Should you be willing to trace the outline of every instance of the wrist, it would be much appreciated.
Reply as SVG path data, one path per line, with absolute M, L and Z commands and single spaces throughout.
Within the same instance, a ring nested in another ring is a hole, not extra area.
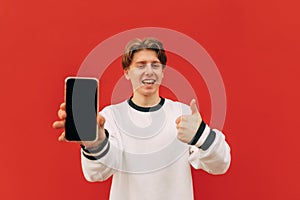
M 105 130 L 106 137 L 105 138 L 101 143 L 96 146 L 90 147 L 88 148 L 82 145 L 81 144 L 82 149 L 82 153 L 84 157 L 90 160 L 96 160 L 100 159 L 105 156 L 108 152 L 110 148 L 110 143 L 108 139 L 109 138 L 109 134 L 107 130 Z
M 101 149 L 101 145 L 102 146 L 107 143 L 108 137 L 109 139 L 109 134 L 107 130 L 105 128 L 105 136 L 103 138 L 99 139 L 96 141 L 94 143 L 85 145 L 83 144 L 80 145 L 83 150 L 87 152 L 93 151 L 94 152 L 98 150 L 96 149 Z
M 199 127 L 197 131 L 192 139 L 188 144 L 193 145 L 194 145 L 198 142 L 204 131 L 206 127 L 206 125 L 204 121 L 202 120 Z

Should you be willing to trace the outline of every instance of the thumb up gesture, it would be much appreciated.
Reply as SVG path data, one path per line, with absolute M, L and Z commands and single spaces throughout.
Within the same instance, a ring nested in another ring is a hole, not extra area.
M 177 134 L 177 138 L 181 141 L 185 143 L 187 143 L 191 142 L 191 141 L 195 135 L 202 121 L 202 119 L 197 107 L 195 99 L 192 99 L 190 103 L 191 115 L 183 115 L 177 118 L 175 122 L 176 122 Z

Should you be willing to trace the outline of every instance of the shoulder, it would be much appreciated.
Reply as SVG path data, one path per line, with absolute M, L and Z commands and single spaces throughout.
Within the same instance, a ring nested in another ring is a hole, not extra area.
M 113 112 L 117 111 L 121 111 L 128 108 L 128 105 L 127 100 L 122 102 L 121 103 L 109 105 L 103 108 L 100 112 L 100 114 L 105 115 L 103 116 L 107 115 L 111 115 Z
M 185 115 L 186 114 L 190 114 L 191 110 L 190 112 L 189 106 L 181 102 L 177 101 L 175 101 L 165 98 L 165 103 L 164 107 L 166 110 L 175 111 L 173 112 L 178 112 Z

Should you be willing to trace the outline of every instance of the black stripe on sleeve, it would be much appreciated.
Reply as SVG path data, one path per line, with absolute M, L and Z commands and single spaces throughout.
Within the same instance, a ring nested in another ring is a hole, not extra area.
M 210 131 L 210 132 L 204 143 L 200 146 L 201 149 L 205 151 L 206 150 L 209 148 L 214 141 L 216 137 L 216 135 L 215 131 L 211 130 Z
M 98 147 L 92 148 L 85 148 L 82 144 L 81 146 L 83 151 L 87 153 L 94 154 L 100 152 L 101 152 L 108 142 L 109 134 L 109 133 L 105 128 L 105 133 L 106 137 L 104 141 L 100 143 Z
M 110 148 L 110 143 L 109 141 L 107 147 L 104 152 L 97 156 L 91 156 L 87 155 L 83 152 L 84 157 L 85 157 L 90 160 L 97 160 L 105 156 L 108 152 Z
M 197 131 L 195 136 L 193 138 L 189 144 L 191 145 L 195 145 L 201 136 L 204 131 L 204 130 L 206 126 L 205 121 L 204 123 L 203 119 Z

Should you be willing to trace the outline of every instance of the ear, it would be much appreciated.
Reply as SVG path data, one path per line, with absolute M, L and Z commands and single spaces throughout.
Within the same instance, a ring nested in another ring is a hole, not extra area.
M 129 74 L 128 70 L 129 72 L 128 68 L 126 69 L 124 69 L 124 75 L 127 80 L 130 80 Z

